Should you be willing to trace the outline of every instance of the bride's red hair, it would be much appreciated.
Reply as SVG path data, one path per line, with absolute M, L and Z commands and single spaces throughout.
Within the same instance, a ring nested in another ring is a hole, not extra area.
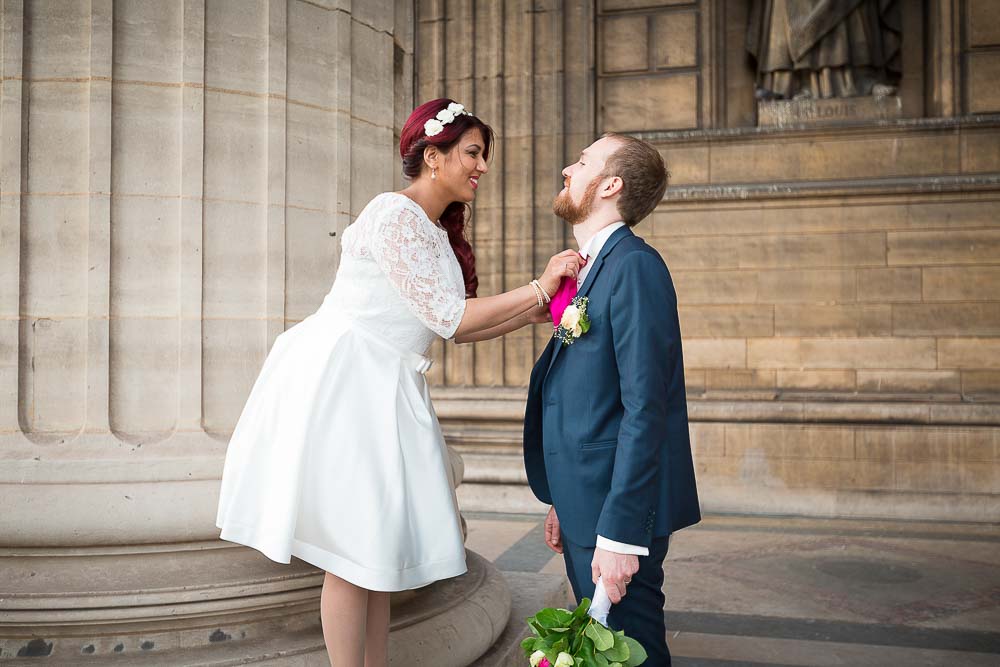
M 444 130 L 430 138 L 425 134 L 424 124 L 456 101 L 446 98 L 440 98 L 422 104 L 413 111 L 402 128 L 400 140 L 400 153 L 403 163 L 403 175 L 412 180 L 420 175 L 424 166 L 423 155 L 426 147 L 432 145 L 445 152 L 450 150 L 468 129 L 479 128 L 484 140 L 483 157 L 488 160 L 494 136 L 493 130 L 477 117 L 470 115 L 459 115 L 451 122 L 444 125 Z M 447 231 L 450 243 L 463 272 L 467 297 L 475 298 L 478 288 L 478 278 L 476 274 L 474 252 L 465 232 L 470 207 L 465 203 L 456 201 L 448 205 L 438 220 Z

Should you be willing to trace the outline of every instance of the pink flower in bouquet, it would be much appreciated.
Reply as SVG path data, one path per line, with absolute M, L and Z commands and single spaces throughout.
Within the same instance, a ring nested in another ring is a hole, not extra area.
M 547 658 L 542 658 L 540 662 L 538 667 L 551 667 L 551 665 Z

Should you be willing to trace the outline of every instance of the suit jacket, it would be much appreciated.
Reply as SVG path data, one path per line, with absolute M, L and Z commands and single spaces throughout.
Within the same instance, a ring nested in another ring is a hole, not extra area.
M 614 231 L 595 260 L 578 295 L 589 297 L 590 330 L 568 347 L 552 339 L 531 372 L 524 428 L 524 459 L 530 487 L 538 499 L 555 507 L 565 537 L 580 546 L 595 546 L 597 534 L 613 541 L 648 547 L 653 540 L 701 520 L 689 439 L 681 340 L 675 291 L 667 268 L 659 254 L 626 226 Z

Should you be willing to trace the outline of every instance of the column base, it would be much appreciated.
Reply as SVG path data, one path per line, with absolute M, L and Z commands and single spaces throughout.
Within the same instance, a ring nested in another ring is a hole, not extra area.
M 213 542 L 192 544 L 90 549 L 8 549 L 0 552 L 0 568 L 5 572 L 4 591 L 0 593 L 0 660 L 8 664 L 105 665 L 229 665 L 250 663 L 312 665 L 327 665 L 319 617 L 319 599 L 323 572 L 295 558 L 290 565 L 276 564 L 251 549 Z M 401 665 L 466 666 L 487 652 L 502 634 L 510 619 L 511 597 L 506 580 L 492 564 L 470 551 L 466 575 L 393 596 L 390 639 L 391 663 Z

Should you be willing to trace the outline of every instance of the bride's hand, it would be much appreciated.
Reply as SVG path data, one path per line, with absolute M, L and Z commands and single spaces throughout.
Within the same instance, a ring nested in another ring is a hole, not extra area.
M 568 277 L 576 278 L 580 270 L 586 262 L 578 252 L 571 249 L 567 249 L 551 258 L 543 274 L 538 280 L 542 287 L 550 297 L 554 296 L 558 289 L 563 278 Z

